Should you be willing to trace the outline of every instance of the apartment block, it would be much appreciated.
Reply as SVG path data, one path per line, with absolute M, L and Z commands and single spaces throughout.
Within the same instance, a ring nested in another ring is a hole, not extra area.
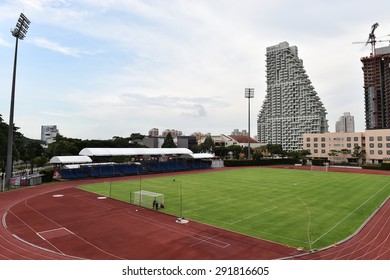
M 266 49 L 266 63 L 267 67 L 266 71 L 267 89 L 266 96 L 263 104 L 258 116 L 258 139 L 261 144 L 281 144 L 284 150 L 289 151 L 301 150 L 304 148 L 303 143 L 303 133 L 323 133 L 328 131 L 328 125 L 325 108 L 314 88 L 303 66 L 303 62 L 298 56 L 298 50 L 296 46 L 290 47 L 286 41 Z
M 390 128 L 390 47 L 385 47 L 381 48 L 375 48 L 375 56 L 364 57 L 360 59 L 363 64 L 364 84 L 365 110 L 365 121 L 366 129 L 381 129 Z

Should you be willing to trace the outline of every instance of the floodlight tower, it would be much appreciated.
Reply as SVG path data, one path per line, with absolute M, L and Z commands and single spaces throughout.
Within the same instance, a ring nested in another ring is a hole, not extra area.
M 253 98 L 254 98 L 254 88 L 245 88 L 245 98 L 248 98 L 248 157 L 246 158 L 250 159 L 250 99 Z
M 22 13 L 21 13 L 15 28 L 11 30 L 11 34 L 16 38 L 14 60 L 13 79 L 12 83 L 11 100 L 10 110 L 9 125 L 8 135 L 7 152 L 6 176 L 6 185 L 8 189 L 11 185 L 12 171 L 12 158 L 13 136 L 13 131 L 14 127 L 13 123 L 14 113 L 15 86 L 16 78 L 17 53 L 18 49 L 18 39 L 22 40 L 25 38 L 30 22 L 28 18 Z

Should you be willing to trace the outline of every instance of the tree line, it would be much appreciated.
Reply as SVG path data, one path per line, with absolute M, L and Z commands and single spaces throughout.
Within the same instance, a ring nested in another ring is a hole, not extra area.
M 115 136 L 111 139 L 105 140 L 84 140 L 76 138 L 69 138 L 58 134 L 53 143 L 49 144 L 47 148 L 43 148 L 41 140 L 29 139 L 19 132 L 19 128 L 14 125 L 13 159 L 16 163 L 19 161 L 29 165 L 31 170 L 35 167 L 43 167 L 53 156 L 62 156 L 77 155 L 83 148 L 134 148 L 147 147 L 141 144 L 145 136 L 139 133 L 133 133 L 128 137 L 123 137 Z M 195 153 L 212 153 L 223 159 L 227 158 L 234 159 L 247 158 L 248 148 L 237 145 L 227 146 L 228 147 L 217 146 L 209 135 L 203 143 L 194 145 L 188 148 Z M 251 149 L 251 157 L 256 160 L 265 157 L 274 157 L 276 156 L 302 159 L 309 154 L 304 150 L 287 153 L 282 149 L 282 145 L 276 144 L 268 144 L 264 146 Z M 8 125 L 4 121 L 0 113 L 0 172 L 5 173 L 6 162 L 8 131 Z M 171 133 L 167 133 L 162 148 L 175 148 L 176 146 Z

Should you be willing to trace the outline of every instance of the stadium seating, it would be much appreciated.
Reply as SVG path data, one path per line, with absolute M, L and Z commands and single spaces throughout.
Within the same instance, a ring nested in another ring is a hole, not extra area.
M 157 173 L 181 171 L 196 169 L 204 169 L 211 168 L 211 162 L 197 159 L 190 159 L 186 160 L 180 159 L 174 159 L 172 160 L 164 161 L 152 160 L 143 162 L 141 166 L 133 163 L 110 164 L 90 165 L 82 165 L 78 168 L 73 169 L 61 168 L 59 171 L 63 179 L 87 178 L 90 177 L 113 177 L 118 176 L 139 175 L 149 173 Z

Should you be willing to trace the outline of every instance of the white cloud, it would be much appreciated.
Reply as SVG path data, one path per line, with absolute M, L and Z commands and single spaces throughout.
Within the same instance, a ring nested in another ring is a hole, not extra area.
M 373 0 L 370 5 L 378 7 L 374 16 L 367 12 L 367 2 L 360 0 L 332 1 L 269 1 L 247 0 L 240 1 L 218 0 L 174 0 L 170 1 L 150 0 L 92 0 L 70 1 L 38 0 L 34 1 L 20 0 L 0 4 L 0 22 L 13 11 L 17 17 L 21 7 L 32 21 L 27 40 L 40 48 L 40 56 L 33 60 L 28 57 L 21 60 L 21 68 L 30 61 L 46 61 L 45 67 L 39 67 L 39 72 L 57 82 L 38 84 L 37 79 L 28 81 L 28 92 L 38 100 L 46 99 L 42 92 L 51 94 L 50 100 L 62 99 L 45 111 L 55 111 L 60 115 L 51 115 L 51 121 L 68 129 L 59 129 L 66 135 L 77 137 L 110 137 L 121 130 L 145 133 L 152 127 L 175 128 L 190 134 L 193 130 L 216 133 L 228 133 L 235 128 L 247 129 L 247 102 L 244 98 L 244 87 L 255 87 L 255 97 L 251 103 L 251 131 L 256 132 L 256 116 L 263 102 L 266 87 L 265 58 L 266 47 L 285 41 L 297 46 L 305 68 L 328 112 L 330 128 L 334 128 L 334 121 L 345 111 L 351 111 L 362 129 L 364 115 L 361 64 L 359 58 L 368 53 L 369 49 L 351 43 L 366 39 L 372 22 L 379 21 L 378 36 L 389 34 L 388 0 Z M 63 114 L 68 111 L 80 121 L 69 123 Z M 0 46 L 8 46 L 4 36 L 0 30 Z M 49 50 L 51 61 L 47 61 L 43 50 Z M 0 113 L 9 110 L 0 103 Z M 27 83 L 27 77 L 21 76 L 18 81 Z M 19 124 L 23 131 L 29 128 L 27 124 Z M 77 57 L 77 60 L 65 60 L 66 56 Z M 5 25 L 14 26 L 16 18 Z M 23 52 L 33 51 L 23 46 Z M 0 85 L 9 82 L 0 80 Z
M 70 56 L 79 57 L 83 55 L 89 55 L 94 53 L 85 50 L 81 50 L 77 48 L 73 48 L 64 46 L 56 42 L 53 42 L 45 38 L 40 37 L 36 37 L 29 40 L 30 42 L 39 47 L 45 48 L 55 52 Z

